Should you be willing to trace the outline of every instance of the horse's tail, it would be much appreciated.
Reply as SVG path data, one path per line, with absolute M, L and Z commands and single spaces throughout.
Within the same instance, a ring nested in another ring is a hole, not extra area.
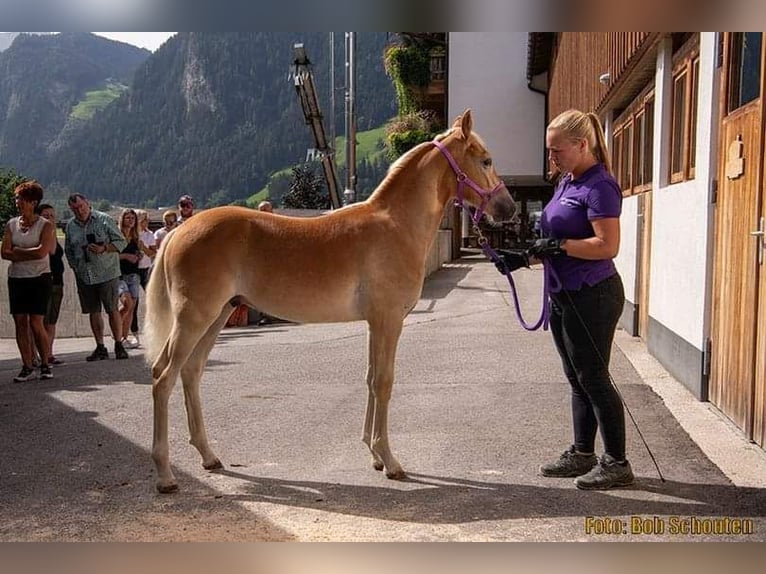
M 170 296 L 170 287 L 165 269 L 165 254 L 167 245 L 172 238 L 172 233 L 165 237 L 155 260 L 146 291 L 146 314 L 144 327 L 145 341 L 145 361 L 152 366 L 166 345 L 173 323 L 173 317 Z

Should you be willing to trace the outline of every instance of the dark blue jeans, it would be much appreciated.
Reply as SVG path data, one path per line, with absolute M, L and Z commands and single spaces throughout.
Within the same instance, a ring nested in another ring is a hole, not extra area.
M 550 325 L 556 347 L 561 357 L 565 374 L 572 388 L 572 398 L 571 402 L 574 430 L 574 444 L 577 450 L 586 453 L 594 452 L 596 432 L 600 429 L 605 452 L 617 460 L 623 460 L 625 456 L 625 431 L 624 410 L 620 397 L 609 379 L 608 368 L 614 335 L 624 302 L 624 289 L 619 273 L 593 286 L 584 285 L 580 290 L 551 293 L 551 312 Z

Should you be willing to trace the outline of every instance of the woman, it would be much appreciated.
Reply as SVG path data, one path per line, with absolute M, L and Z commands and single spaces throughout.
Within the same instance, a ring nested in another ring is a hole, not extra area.
M 551 200 L 545 207 L 540 222 L 542 236 L 526 254 L 503 252 L 502 257 L 511 271 L 528 263 L 527 255 L 547 260 L 561 284 L 552 281 L 550 325 L 556 348 L 561 357 L 565 374 L 571 386 L 571 404 L 575 442 L 556 460 L 540 467 L 541 475 L 548 477 L 575 477 L 575 485 L 582 489 L 605 489 L 632 484 L 635 478 L 625 455 L 625 432 L 624 411 L 620 396 L 610 380 L 608 367 L 614 334 L 624 303 L 623 284 L 612 259 L 618 254 L 620 239 L 621 188 L 611 173 L 611 166 L 602 128 L 597 116 L 570 109 L 556 117 L 547 127 L 546 140 L 550 161 L 562 175 Z M 595 453 L 595 438 L 599 428 L 605 452 L 599 459 Z
M 139 209 L 135 211 L 138 220 L 139 238 L 139 245 L 141 252 L 141 258 L 138 264 L 138 269 L 140 285 L 145 292 L 154 258 L 157 252 L 155 236 L 148 228 L 148 215 L 145 210 Z M 131 330 L 134 340 L 131 344 L 134 349 L 140 346 L 138 315 L 138 301 L 134 306 Z
M 64 362 L 54 356 L 53 349 L 56 332 L 56 327 L 60 312 L 63 297 L 64 273 L 65 269 L 63 260 L 64 254 L 63 248 L 56 239 L 55 252 L 50 254 L 51 286 L 51 293 L 44 321 L 49 345 L 49 365 L 58 365 Z M 53 206 L 48 204 L 40 204 L 37 209 L 40 216 L 47 220 L 56 228 L 56 215 Z
M 2 258 L 11 261 L 8 271 L 8 288 L 11 313 L 14 319 L 16 339 L 22 361 L 22 368 L 13 382 L 23 382 L 36 378 L 33 366 L 34 348 L 31 333 L 41 356 L 40 379 L 49 379 L 53 377 L 49 364 L 49 343 L 43 320 L 46 313 L 51 290 L 49 255 L 56 252 L 56 242 L 54 226 L 36 213 L 36 209 L 43 197 L 43 188 L 35 181 L 28 181 L 17 186 L 14 191 L 15 202 L 20 215 L 7 223 L 4 231 L 1 254 Z
M 118 289 L 123 338 L 121 342 L 125 348 L 135 348 L 135 344 L 129 344 L 125 335 L 130 331 L 134 308 L 138 304 L 140 293 L 140 281 L 138 264 L 142 256 L 141 247 L 142 243 L 139 236 L 136 212 L 132 209 L 124 209 L 121 214 L 119 222 L 119 228 L 127 242 L 127 246 L 119 253 L 121 274 Z

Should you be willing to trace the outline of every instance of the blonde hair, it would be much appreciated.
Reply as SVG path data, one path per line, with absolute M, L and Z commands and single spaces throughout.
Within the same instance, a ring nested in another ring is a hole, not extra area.
M 138 227 L 139 229 L 138 218 L 134 209 L 127 208 L 122 211 L 119 222 L 119 226 L 120 230 L 128 241 L 135 241 L 137 244 L 139 239 L 139 234 Z M 131 214 L 134 216 L 134 224 L 132 228 L 128 230 L 125 225 L 124 220 L 126 215 Z
M 547 130 L 555 131 L 567 138 L 574 139 L 583 139 L 587 142 L 589 149 L 599 162 L 603 163 L 607 171 L 612 174 L 611 158 L 605 142 L 605 135 L 600 121 L 597 115 L 593 113 L 586 113 L 574 109 L 570 109 L 556 116 L 549 124 Z

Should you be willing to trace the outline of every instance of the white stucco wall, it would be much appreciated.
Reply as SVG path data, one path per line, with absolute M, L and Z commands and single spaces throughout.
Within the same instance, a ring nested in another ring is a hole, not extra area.
M 544 96 L 528 89 L 526 77 L 527 43 L 527 32 L 449 32 L 448 121 L 452 120 L 469 107 L 473 112 L 476 131 L 483 137 L 493 155 L 497 171 L 501 175 L 542 175 L 544 154 Z
M 666 168 L 668 153 L 670 121 L 668 113 L 672 72 L 670 46 L 666 42 L 658 57 L 658 68 L 656 80 L 656 114 L 654 126 L 655 136 L 654 170 L 653 179 L 655 183 L 652 213 L 652 244 L 649 313 L 651 317 L 702 351 L 708 329 L 709 287 L 712 262 L 710 258 L 713 211 L 709 203 L 710 183 L 716 172 L 715 140 L 717 136 L 717 96 L 718 82 L 715 67 L 715 33 L 702 33 L 700 47 L 700 77 L 697 125 L 696 176 L 693 180 L 667 186 Z
M 615 264 L 623 280 L 626 300 L 632 303 L 636 303 L 636 269 L 638 264 L 636 260 L 637 254 L 637 220 L 638 200 L 635 196 L 624 198 L 620 220 L 620 249 L 615 260 Z

